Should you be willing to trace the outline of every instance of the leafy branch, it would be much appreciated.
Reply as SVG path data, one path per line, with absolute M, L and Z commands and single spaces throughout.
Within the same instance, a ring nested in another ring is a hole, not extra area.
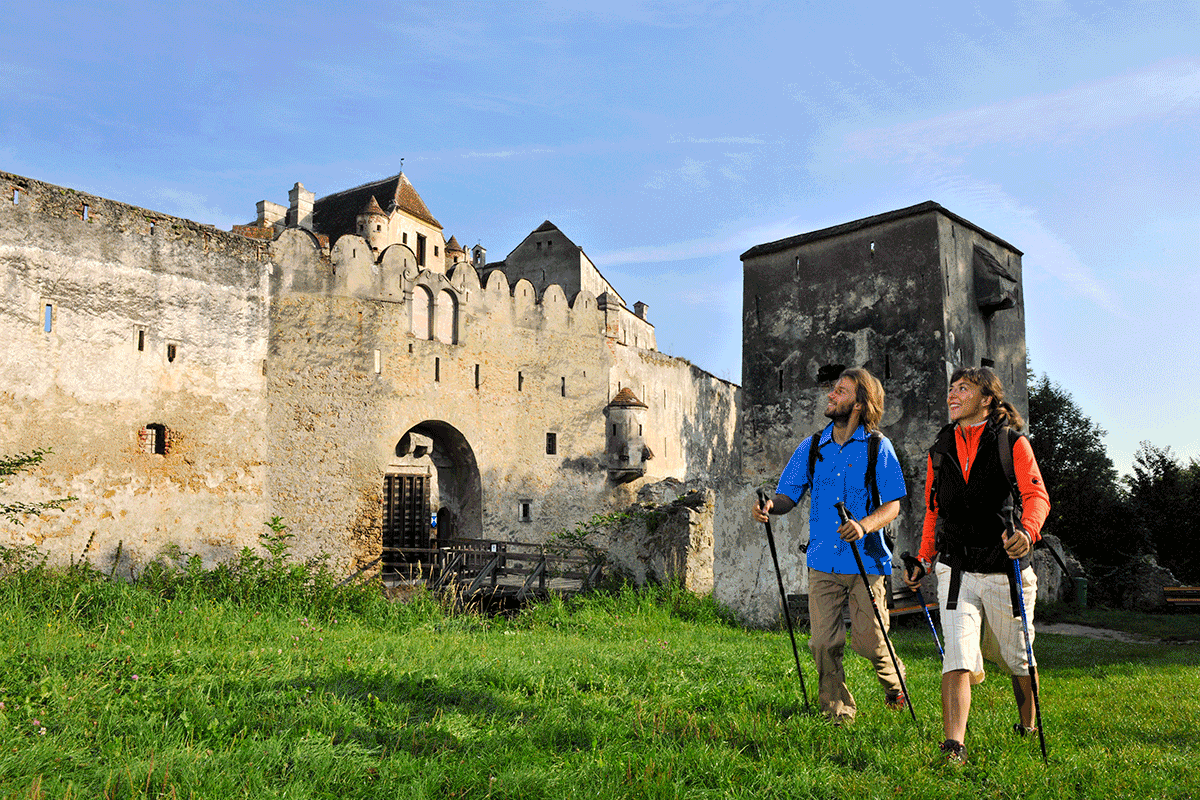
M 48 510 L 63 510 L 66 504 L 77 499 L 74 495 L 63 498 L 38 502 L 0 502 L 0 516 L 17 525 L 22 525 L 24 517 L 41 513 Z M 27 453 L 0 455 L 0 485 L 5 484 L 5 476 L 15 475 L 24 472 L 41 463 L 46 455 L 53 451 L 48 448 L 39 448 Z

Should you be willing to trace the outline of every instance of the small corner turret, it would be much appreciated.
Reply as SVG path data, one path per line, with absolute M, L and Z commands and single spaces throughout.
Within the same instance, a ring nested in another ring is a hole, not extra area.
M 645 443 L 644 432 L 645 415 L 648 408 L 629 388 L 622 388 L 605 408 L 607 439 L 606 450 L 609 478 L 616 483 L 624 483 L 643 476 L 645 472 L 645 462 L 653 458 L 653 454 Z

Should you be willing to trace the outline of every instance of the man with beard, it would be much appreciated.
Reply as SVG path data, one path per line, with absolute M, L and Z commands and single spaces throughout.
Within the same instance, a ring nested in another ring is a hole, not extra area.
M 842 658 L 847 638 L 842 611 L 849 605 L 851 616 L 851 648 L 872 663 L 890 709 L 905 708 L 901 679 L 890 657 L 884 632 L 875 620 L 871 599 L 863 585 L 850 543 L 859 541 L 871 591 L 886 627 L 888 619 L 884 576 L 892 573 L 892 556 L 881 530 L 896 517 L 907 488 L 892 443 L 876 430 L 883 414 L 884 392 L 880 382 L 862 367 L 845 370 L 829 394 L 825 415 L 832 422 L 821 432 L 805 439 L 793 454 L 781 476 L 774 498 L 752 508 L 752 517 L 759 522 L 768 522 L 768 514 L 785 514 L 795 507 L 805 491 L 810 491 L 809 538 L 807 552 L 811 646 L 819 677 L 818 699 L 822 713 L 838 724 L 852 721 L 856 713 L 856 702 L 846 685 Z M 854 519 L 843 524 L 835 507 L 843 501 Z M 873 470 L 870 456 L 875 449 Z

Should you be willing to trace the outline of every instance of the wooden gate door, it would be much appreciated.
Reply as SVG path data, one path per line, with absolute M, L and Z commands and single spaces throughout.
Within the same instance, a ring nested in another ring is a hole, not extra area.
M 430 560 L 429 554 L 404 554 L 388 548 L 430 548 L 430 489 L 427 475 L 385 475 L 382 541 L 383 551 L 383 572 L 387 574 L 401 571 L 405 562 Z

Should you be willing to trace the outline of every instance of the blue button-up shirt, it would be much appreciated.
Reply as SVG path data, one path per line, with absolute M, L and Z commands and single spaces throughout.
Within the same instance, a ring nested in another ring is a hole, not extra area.
M 836 532 L 841 523 L 835 504 L 843 501 L 854 519 L 860 519 L 872 512 L 871 493 L 865 482 L 868 457 L 868 434 L 860 424 L 845 444 L 840 446 L 832 440 L 832 423 L 822 431 L 818 445 L 819 458 L 816 462 L 811 487 L 808 478 L 809 449 L 812 437 L 807 437 L 795 451 L 782 474 L 776 491 L 798 502 L 805 491 L 811 489 L 807 566 L 818 571 L 841 574 L 856 574 L 858 570 L 850 544 L 843 541 Z M 881 505 L 906 496 L 904 477 L 892 444 L 885 436 L 881 441 L 876 463 L 876 479 Z M 892 571 L 892 555 L 880 532 L 875 532 L 858 541 L 867 574 L 889 575 Z

